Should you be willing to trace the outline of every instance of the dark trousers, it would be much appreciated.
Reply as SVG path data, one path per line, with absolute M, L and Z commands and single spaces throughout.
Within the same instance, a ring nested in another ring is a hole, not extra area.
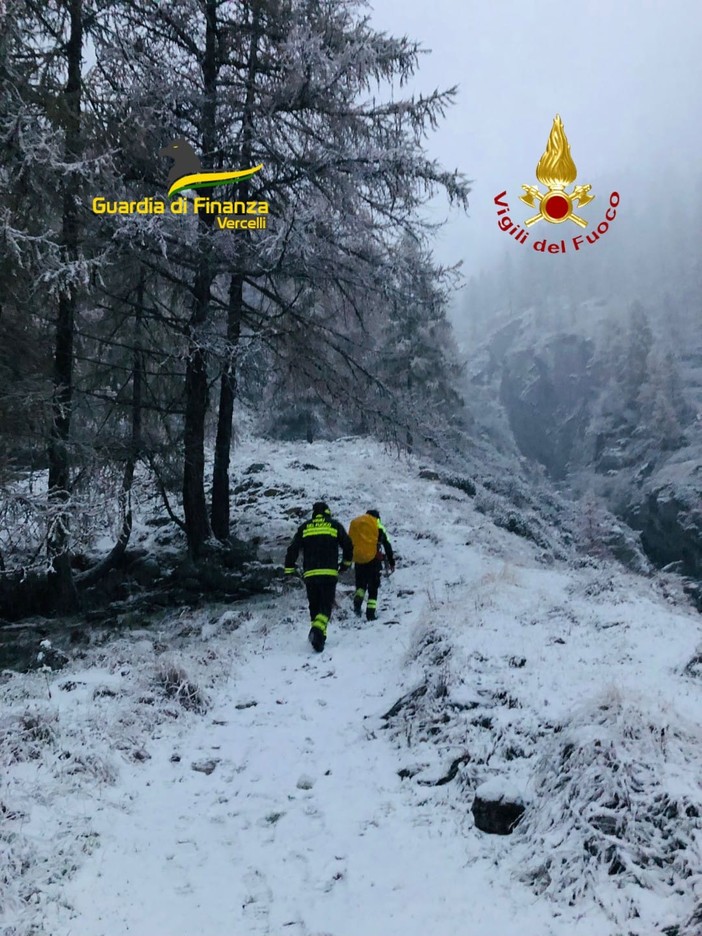
M 355 581 L 356 589 L 355 598 L 362 601 L 367 590 L 368 596 L 368 609 L 375 609 L 377 605 L 377 600 L 381 579 L 382 564 L 381 560 L 377 558 L 368 563 L 360 564 L 355 564 Z
M 313 576 L 305 579 L 311 620 L 312 624 L 318 627 L 326 636 L 327 625 L 332 613 L 334 603 L 337 580 L 336 576 Z

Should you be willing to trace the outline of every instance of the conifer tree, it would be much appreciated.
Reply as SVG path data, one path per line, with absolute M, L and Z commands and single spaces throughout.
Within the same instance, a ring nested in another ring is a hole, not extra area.
M 228 533 L 228 476 L 233 408 L 235 347 L 243 330 L 266 334 L 268 342 L 286 342 L 290 322 L 332 337 L 319 312 L 322 303 L 353 306 L 357 315 L 391 274 L 398 233 L 418 229 L 417 208 L 438 189 L 465 206 L 468 187 L 458 172 L 446 172 L 423 153 L 423 135 L 438 121 L 454 97 L 453 89 L 418 98 L 378 101 L 388 83 L 405 81 L 418 65 L 418 44 L 374 32 L 357 2 L 297 0 L 249 3 L 184 0 L 167 7 L 149 0 L 136 0 L 119 14 L 132 65 L 143 72 L 142 88 L 164 82 L 162 121 L 171 134 L 183 136 L 199 151 L 204 168 L 263 163 L 265 168 L 241 192 L 271 204 L 267 232 L 226 238 L 200 223 L 196 236 L 178 244 L 169 231 L 168 264 L 192 293 L 185 387 L 184 509 L 190 547 L 196 554 L 210 533 L 205 508 L 204 447 L 209 378 L 216 363 L 222 376 L 211 519 L 218 538 Z M 168 72 L 177 70 L 179 83 L 168 86 Z M 297 299 L 302 291 L 306 297 L 303 310 Z
M 3 86 L 0 120 L 7 145 L 3 150 L 4 182 L 8 194 L 2 237 L 11 252 L 4 271 L 10 302 L 23 306 L 21 283 L 29 293 L 34 313 L 45 304 L 50 310 L 53 338 L 53 370 L 48 443 L 48 519 L 47 550 L 55 607 L 66 609 L 76 606 L 76 594 L 71 569 L 71 455 L 74 394 L 74 341 L 79 299 L 90 271 L 82 246 L 82 228 L 79 202 L 86 173 L 82 104 L 85 20 L 97 15 L 90 0 L 67 0 L 49 5 L 29 0 L 15 0 L 4 13 L 1 66 L 7 81 Z

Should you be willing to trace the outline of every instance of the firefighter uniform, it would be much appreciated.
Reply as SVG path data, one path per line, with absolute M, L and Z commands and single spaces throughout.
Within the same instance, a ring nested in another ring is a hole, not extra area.
M 323 649 L 334 602 L 338 573 L 351 567 L 353 555 L 353 544 L 342 524 L 331 516 L 331 511 L 325 503 L 317 502 L 313 507 L 312 518 L 299 527 L 288 548 L 285 559 L 285 575 L 292 575 L 296 572 L 295 565 L 301 549 L 303 554 L 303 577 L 306 587 L 310 613 L 311 625 L 309 639 L 315 650 L 319 652 Z M 339 564 L 339 549 L 342 549 L 342 560 Z

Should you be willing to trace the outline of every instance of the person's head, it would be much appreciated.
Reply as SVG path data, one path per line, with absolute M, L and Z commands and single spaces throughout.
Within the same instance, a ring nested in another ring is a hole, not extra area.
M 366 511 L 366 513 L 371 516 L 375 517 L 376 519 L 380 519 L 380 515 L 378 510 L 376 509 L 371 509 Z
M 320 515 L 331 516 L 331 511 L 326 502 L 318 501 L 314 503 L 312 510 L 312 516 L 314 517 Z

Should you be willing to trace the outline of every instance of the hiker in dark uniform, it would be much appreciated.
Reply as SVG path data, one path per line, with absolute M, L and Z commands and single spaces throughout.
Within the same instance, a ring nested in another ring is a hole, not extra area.
M 326 503 L 320 501 L 313 504 L 312 519 L 300 525 L 288 548 L 285 559 L 285 574 L 290 577 L 296 572 L 295 565 L 301 548 L 303 553 L 303 573 L 309 604 L 311 627 L 308 638 L 316 652 L 321 652 L 325 644 L 328 623 L 332 613 L 339 570 L 346 571 L 352 564 L 353 544 L 342 524 L 331 516 L 331 512 Z M 339 564 L 338 549 L 342 549 L 342 560 Z
M 373 509 L 351 521 L 349 532 L 354 546 L 355 578 L 354 611 L 359 617 L 362 612 L 363 602 L 367 591 L 366 619 L 371 621 L 376 619 L 378 593 L 380 585 L 383 559 L 387 561 L 388 569 L 394 573 L 395 565 L 392 547 L 377 510 Z

